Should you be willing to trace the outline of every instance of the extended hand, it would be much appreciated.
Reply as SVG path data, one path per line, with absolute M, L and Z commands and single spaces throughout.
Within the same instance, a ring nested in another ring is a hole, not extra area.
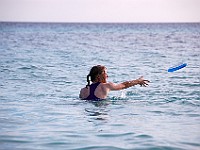
M 146 87 L 150 81 L 149 80 L 145 80 L 142 75 L 141 77 L 137 79 L 139 85 L 142 86 Z

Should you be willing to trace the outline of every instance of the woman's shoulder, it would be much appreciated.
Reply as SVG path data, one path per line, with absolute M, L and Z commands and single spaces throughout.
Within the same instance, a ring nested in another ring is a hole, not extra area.
M 116 84 L 112 82 L 107 82 L 105 83 L 101 83 L 102 86 L 111 86 Z
M 89 87 L 85 88 L 87 87 L 85 87 L 81 89 L 80 92 L 80 96 L 78 97 L 82 98 L 86 98 L 89 94 Z
M 83 88 L 79 91 L 81 92 L 85 92 L 89 90 L 89 86 Z
M 108 89 L 108 90 L 112 89 L 112 88 L 115 84 L 116 83 L 108 82 L 106 83 L 101 83 L 100 86 L 104 89 Z

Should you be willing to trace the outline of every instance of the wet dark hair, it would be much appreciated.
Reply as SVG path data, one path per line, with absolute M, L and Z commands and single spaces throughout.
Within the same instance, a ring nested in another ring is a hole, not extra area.
M 103 73 L 103 72 L 106 68 L 107 67 L 100 65 L 96 65 L 98 66 L 93 66 L 90 71 L 90 72 L 87 76 L 87 81 L 88 85 L 87 83 L 86 87 L 90 85 L 90 78 L 93 83 L 96 79 L 96 78 L 98 75 Z

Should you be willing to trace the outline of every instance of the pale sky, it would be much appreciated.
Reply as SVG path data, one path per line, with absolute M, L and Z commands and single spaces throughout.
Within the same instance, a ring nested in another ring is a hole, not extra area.
M 200 0 L 0 0 L 0 21 L 6 21 L 45 22 L 200 22 Z

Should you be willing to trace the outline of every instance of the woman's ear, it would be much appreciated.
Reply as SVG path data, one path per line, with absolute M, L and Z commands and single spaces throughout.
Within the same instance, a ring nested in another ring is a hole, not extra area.
M 100 75 L 98 75 L 97 78 L 98 81 L 101 81 L 102 79 Z
M 100 80 L 100 76 L 98 75 L 97 74 L 97 79 Z

